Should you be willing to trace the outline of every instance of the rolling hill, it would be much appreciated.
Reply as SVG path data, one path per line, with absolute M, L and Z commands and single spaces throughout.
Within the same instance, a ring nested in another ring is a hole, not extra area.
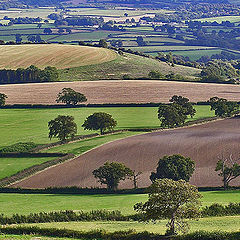
M 228 158 L 231 153 L 236 160 L 239 156 L 240 126 L 240 118 L 231 118 L 233 119 L 220 120 L 201 125 L 184 128 L 154 132 L 130 137 L 105 144 L 86 153 L 74 159 L 41 172 L 31 177 L 13 185 L 14 187 L 31 188 L 61 187 L 72 186 L 87 187 L 100 186 L 93 177 L 92 171 L 102 165 L 107 161 L 117 161 L 123 163 L 134 170 L 143 172 L 139 179 L 139 187 L 146 187 L 150 185 L 149 175 L 153 171 L 155 171 L 158 160 L 165 155 L 178 154 L 190 157 L 196 162 L 196 170 L 189 182 L 197 186 L 218 186 L 222 185 L 221 179 L 214 170 L 219 157 L 223 155 Z M 131 188 L 133 183 L 129 180 L 121 184 L 121 188 Z M 234 182 L 239 185 L 240 181 L 239 179 Z

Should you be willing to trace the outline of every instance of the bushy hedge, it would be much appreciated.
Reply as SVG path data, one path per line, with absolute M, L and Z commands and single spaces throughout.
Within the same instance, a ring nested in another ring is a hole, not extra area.
M 0 227 L 0 233 L 4 234 L 27 235 L 36 235 L 52 237 L 72 238 L 79 239 L 86 239 L 119 240 L 235 240 L 240 239 L 240 232 L 229 232 L 231 233 L 223 232 L 212 232 L 200 231 L 185 235 L 177 236 L 166 236 L 158 234 L 150 233 L 146 231 L 137 233 L 136 231 L 132 230 L 125 231 L 107 232 L 104 230 L 95 230 L 86 232 L 82 231 L 78 231 L 65 229 L 47 228 L 31 227 L 16 226 L 18 227 Z
M 18 152 L 27 152 L 37 147 L 38 145 L 32 142 L 21 142 L 8 146 L 0 148 L 0 153 Z
M 10 224 L 31 223 L 35 223 L 56 222 L 60 222 L 81 221 L 97 221 L 101 220 L 108 221 L 126 221 L 130 220 L 130 217 L 124 216 L 122 215 L 120 211 L 95 210 L 89 212 L 85 212 L 81 211 L 75 212 L 71 210 L 65 210 L 67 211 L 52 212 L 46 213 L 48 212 L 32 213 L 28 215 L 23 215 L 15 214 L 10 217 L 0 214 L 0 224 L 3 225 Z
M 202 211 L 202 215 L 203 217 L 208 216 L 227 216 L 240 215 L 240 203 L 230 203 L 227 205 L 226 206 L 218 204 L 219 203 L 215 203 L 209 206 L 204 207 Z

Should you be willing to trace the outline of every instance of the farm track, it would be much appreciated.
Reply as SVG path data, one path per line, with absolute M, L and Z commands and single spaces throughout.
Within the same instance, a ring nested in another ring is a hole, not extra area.
M 7 104 L 56 104 L 56 97 L 63 87 L 69 87 L 75 90 L 84 93 L 88 99 L 88 103 L 136 103 L 159 102 L 167 102 L 174 95 L 181 95 L 187 97 L 194 102 L 201 101 L 205 101 L 214 96 L 222 97 L 229 100 L 240 101 L 240 90 L 238 85 L 215 84 L 193 83 L 185 82 L 163 81 L 140 80 L 116 81 L 107 80 L 105 81 L 96 81 L 68 82 L 46 83 L 0 85 L 0 91 L 8 95 Z
M 165 155 L 176 154 L 180 154 L 191 157 L 196 163 L 196 169 L 189 183 L 199 186 L 218 186 L 222 184 L 221 179 L 214 170 L 219 156 L 223 155 L 226 157 L 233 153 L 234 158 L 238 158 L 239 154 L 240 130 L 240 118 L 233 118 L 190 127 L 164 131 L 161 131 L 130 137 L 103 145 L 88 152 L 71 161 L 66 162 L 57 166 L 48 169 L 18 183 L 13 185 L 14 187 L 33 188 L 58 187 L 73 186 L 85 187 L 100 186 L 92 175 L 92 171 L 102 165 L 107 161 L 117 161 L 125 164 L 132 169 L 143 172 L 139 180 L 139 187 L 147 187 L 150 183 L 149 176 L 152 171 L 155 171 L 159 158 Z M 123 183 L 119 186 L 126 188 L 132 187 L 132 182 L 128 180 Z M 240 184 L 239 178 L 233 184 Z

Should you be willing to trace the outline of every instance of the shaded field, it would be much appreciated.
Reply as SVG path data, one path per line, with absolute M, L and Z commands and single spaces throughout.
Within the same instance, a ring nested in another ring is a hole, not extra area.
M 1 240 L 69 240 L 67 239 L 76 240 L 73 238 L 62 238 L 56 237 L 58 238 L 54 237 L 48 237 L 28 235 L 7 235 L 3 234 L 5 235 L 1 235 Z
M 124 138 L 138 134 L 141 134 L 138 132 L 121 132 L 123 133 L 118 133 L 110 135 L 102 136 L 97 137 L 83 140 L 72 143 L 67 144 L 56 147 L 49 150 L 47 152 L 54 152 L 72 153 L 76 155 L 79 155 L 89 150 L 101 145 L 115 140 Z M 40 164 L 55 159 L 55 157 L 43 157 L 39 158 L 35 157 L 25 157 L 20 158 L 0 158 L 0 179 L 11 176 L 11 175 L 15 174 L 20 171 L 32 166 Z M 43 150 L 44 153 L 47 150 Z
M 138 232 L 146 231 L 155 233 L 164 234 L 166 230 L 167 220 L 162 220 L 155 223 L 133 222 L 104 221 L 106 222 L 101 221 L 91 222 L 77 222 L 49 223 L 31 224 L 27 224 L 23 226 L 37 226 L 41 228 L 50 228 L 55 227 L 53 228 L 76 230 L 81 231 L 89 231 L 95 229 L 102 229 L 108 232 L 121 231 L 126 231 L 130 229 L 134 229 Z M 214 217 L 202 218 L 197 221 L 193 220 L 189 221 L 190 227 L 190 232 L 201 231 L 225 231 L 229 232 L 234 231 L 239 231 L 240 220 L 240 216 L 229 216 L 227 217 Z
M 88 99 L 88 103 L 133 103 L 164 102 L 168 102 L 173 95 L 180 95 L 189 98 L 191 102 L 205 101 L 214 96 L 225 98 L 229 100 L 240 101 L 240 94 L 239 86 L 235 85 L 217 84 L 194 83 L 167 81 L 155 81 L 147 80 L 145 81 L 130 80 L 126 81 L 98 81 L 94 82 L 88 81 L 84 82 L 44 83 L 27 84 L 7 85 L 0 85 L 0 92 L 7 94 L 8 98 L 6 102 L 8 104 L 56 104 L 56 98 L 58 93 L 65 87 L 69 87 L 86 95 Z
M 45 157 L 39 158 L 30 157 L 26 158 L 0 158 L 0 179 L 11 176 L 12 175 L 26 168 L 30 167 L 34 165 L 40 164 L 44 162 L 52 160 L 53 159 L 55 158 L 50 157 Z
M 125 215 L 136 213 L 134 212 L 133 205 L 138 202 L 145 202 L 149 196 L 146 194 L 109 194 L 99 195 L 57 194 L 9 194 L 1 193 L 0 195 L 1 209 L 0 213 L 2 213 L 9 216 L 16 213 L 26 215 L 32 213 L 56 211 L 65 210 L 77 210 L 89 211 L 94 210 L 105 209 L 110 211 L 117 210 L 121 211 Z M 240 196 L 240 191 L 230 191 L 222 192 L 210 191 L 208 192 L 200 192 L 203 196 L 202 201 L 202 205 L 205 206 L 210 205 L 214 203 L 227 204 L 230 202 L 239 202 Z
M 60 109 L 0 109 L 0 119 L 1 123 L 0 128 L 1 135 L 0 142 L 0 146 L 10 145 L 19 142 L 34 142 L 40 144 L 45 144 L 51 142 L 57 141 L 57 139 L 53 139 L 50 141 L 48 137 L 48 122 L 60 115 L 70 115 L 74 117 L 78 127 L 78 135 L 84 135 L 98 132 L 96 131 L 85 131 L 81 126 L 86 118 L 94 112 L 105 112 L 111 114 L 118 123 L 116 129 L 118 130 L 130 128 L 156 128 L 160 126 L 160 122 L 157 117 L 157 107 L 113 107 L 111 108 L 74 108 L 70 109 L 66 108 Z M 214 112 L 210 111 L 210 106 L 196 106 L 197 113 L 192 120 L 209 117 L 213 116 Z
M 232 119 L 220 120 L 200 125 L 184 128 L 156 132 L 130 137 L 126 139 L 115 141 L 94 149 L 84 154 L 73 160 L 68 161 L 60 165 L 53 167 L 26 179 L 16 184 L 13 184 L 14 187 L 33 188 L 60 187 L 71 186 L 88 187 L 101 186 L 92 175 L 92 171 L 102 165 L 107 161 L 117 161 L 122 163 L 134 170 L 144 172 L 139 178 L 138 187 L 147 187 L 151 183 L 149 177 L 151 172 L 155 170 L 159 159 L 165 155 L 178 154 L 189 157 L 194 160 L 196 164 L 196 168 L 194 173 L 190 180 L 190 183 L 199 186 L 218 186 L 222 185 L 221 179 L 215 171 L 216 164 L 219 156 L 223 155 L 228 156 L 231 154 L 237 159 L 239 154 L 240 128 L 240 118 L 234 118 Z M 133 183 L 129 180 L 127 180 L 119 185 L 122 188 L 131 188 Z M 240 185 L 240 179 L 235 179 L 231 184 Z
M 0 45 L 0 68 L 5 68 L 16 69 L 20 67 L 25 68 L 31 65 L 34 65 L 38 67 L 43 68 L 47 66 L 53 66 L 61 69 L 81 66 L 101 63 L 110 61 L 116 59 L 116 53 L 107 49 L 82 46 L 62 45 L 50 44 L 52 45 L 33 45 Z

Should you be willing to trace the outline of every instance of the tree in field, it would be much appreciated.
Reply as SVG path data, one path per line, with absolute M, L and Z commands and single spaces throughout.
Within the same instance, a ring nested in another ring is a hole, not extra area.
M 2 93 L 0 93 L 0 106 L 4 106 L 6 101 L 6 98 L 8 98 L 6 94 Z
M 45 33 L 43 34 L 51 34 L 52 32 L 51 28 L 45 28 L 43 32 Z
M 169 105 L 165 104 L 160 104 L 159 108 L 158 109 L 158 118 L 161 122 L 161 127 L 165 128 L 168 127 L 168 128 L 182 125 L 185 121 L 187 118 L 187 116 L 183 114 L 183 110 L 181 106 L 173 104 Z
M 99 47 L 107 48 L 108 46 L 107 41 L 104 39 L 100 39 L 99 42 Z
M 175 181 L 171 179 L 162 179 L 154 182 L 150 187 L 150 193 L 147 202 L 143 203 L 138 203 L 134 205 L 134 209 L 139 213 L 143 214 L 143 221 L 155 221 L 159 219 L 165 218 L 169 219 L 167 226 L 167 230 L 166 235 L 174 235 L 180 232 L 186 233 L 189 228 L 189 226 L 186 219 L 197 219 L 200 215 L 200 207 L 201 203 L 200 201 L 201 195 L 198 191 L 196 187 L 190 184 L 183 180 Z
M 238 177 L 240 177 L 240 164 L 236 164 L 238 163 L 232 159 L 232 155 L 230 155 L 229 158 L 225 158 L 222 156 L 217 163 L 215 170 L 215 171 L 219 172 L 218 176 L 222 177 L 222 179 L 224 186 L 224 190 L 227 190 L 231 181 Z
M 70 88 L 63 88 L 61 92 L 59 92 L 56 100 L 58 103 L 60 102 L 64 103 L 68 105 L 75 105 L 82 102 L 86 102 L 87 100 L 86 96 L 85 95 Z
M 124 164 L 115 162 L 110 162 L 112 163 L 106 162 L 105 164 L 92 172 L 95 178 L 97 178 L 99 183 L 104 184 L 106 184 L 108 189 L 111 190 L 117 190 L 118 185 L 121 180 L 125 180 L 127 177 L 131 177 L 133 173 L 131 169 L 125 166 Z
M 148 77 L 152 79 L 160 79 L 164 76 L 158 71 L 153 71 L 153 70 L 149 72 Z
M 84 127 L 84 130 L 100 130 L 101 136 L 106 130 L 110 131 L 114 130 L 113 129 L 117 124 L 117 123 L 110 114 L 102 112 L 99 112 L 95 113 L 91 114 L 93 115 L 88 116 L 83 125 L 81 126 Z
M 16 34 L 15 36 L 16 40 L 16 43 L 21 43 L 22 42 L 22 38 L 20 34 Z
M 150 176 L 151 181 L 153 182 L 157 179 L 161 179 L 166 178 L 171 179 L 176 181 L 180 180 L 184 180 L 188 182 L 193 173 L 195 169 L 195 162 L 189 158 L 181 155 L 172 155 L 170 156 L 165 156 L 159 160 L 156 172 L 152 172 Z
M 77 126 L 75 122 L 74 123 L 74 118 L 75 117 L 71 116 L 58 115 L 58 117 L 48 122 L 49 133 L 49 137 L 50 139 L 54 137 L 58 138 L 59 140 L 63 142 L 67 140 L 67 139 L 71 139 L 76 135 L 77 131 Z
M 229 101 L 223 98 L 213 97 L 208 100 L 209 104 L 210 102 L 211 110 L 215 110 L 215 115 L 219 117 L 230 117 L 239 112 L 239 107 L 237 102 Z
M 168 105 L 166 104 L 160 104 L 158 111 L 158 117 L 161 122 L 161 127 L 165 128 L 166 127 L 172 127 L 179 126 L 185 123 L 186 120 L 188 116 L 194 117 L 193 116 L 195 115 L 196 111 L 193 107 L 191 103 L 190 104 L 189 99 L 181 96 L 174 95 L 169 101 L 172 103 Z
M 196 111 L 193 106 L 192 103 L 189 102 L 189 99 L 181 96 L 174 95 L 170 100 L 170 102 L 174 103 L 175 104 L 180 105 L 183 109 L 183 114 L 186 115 L 190 115 L 192 118 L 196 113 Z
M 133 171 L 132 172 L 132 176 L 131 177 L 133 181 L 134 189 L 137 189 L 138 188 L 138 184 L 139 176 L 143 173 L 141 172 L 136 172 L 135 170 Z

